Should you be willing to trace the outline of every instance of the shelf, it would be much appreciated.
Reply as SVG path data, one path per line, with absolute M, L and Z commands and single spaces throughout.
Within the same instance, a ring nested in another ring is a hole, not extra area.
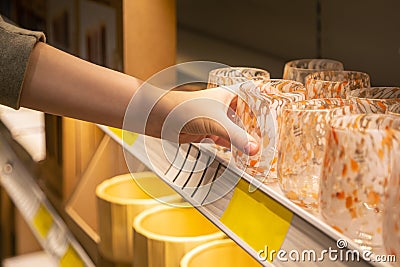
M 323 256 L 325 265 L 333 262 L 335 266 L 389 266 L 383 263 L 375 262 L 377 256 L 366 253 L 357 245 L 322 221 L 316 214 L 312 214 L 293 203 L 284 196 L 276 186 L 267 186 L 263 184 L 237 169 L 232 162 L 228 162 L 226 157 L 216 152 L 213 147 L 205 145 L 199 146 L 191 144 L 180 145 L 178 150 L 176 145 L 156 139 L 118 130 L 100 125 L 99 127 L 121 145 L 124 145 L 124 150 L 138 159 L 166 182 L 184 198 L 262 264 L 266 266 L 280 266 L 286 263 L 276 260 L 271 262 L 265 260 L 266 256 L 263 250 L 269 252 L 281 250 L 287 252 L 285 257 L 282 253 L 281 258 L 290 260 L 289 255 L 296 257 L 296 250 L 299 254 L 300 260 L 290 264 L 301 266 L 316 266 L 320 264 L 319 257 Z M 344 249 L 340 250 L 337 245 L 338 240 L 345 240 L 347 245 Z M 337 256 L 341 260 L 331 261 L 328 254 L 331 248 L 331 258 Z M 301 261 L 302 254 L 307 257 L 310 252 L 311 260 Z M 316 260 L 310 250 L 315 251 Z
M 282 266 L 286 263 L 276 259 L 271 262 L 266 260 L 267 256 L 264 252 L 283 251 L 288 254 L 282 256 L 290 261 L 290 257 L 311 257 L 311 260 L 291 262 L 292 265 L 316 266 L 320 264 L 319 257 L 324 254 L 324 264 L 330 264 L 329 255 L 324 250 L 336 250 L 332 255 L 344 259 L 348 257 L 350 261 L 335 261 L 334 266 L 390 266 L 383 263 L 369 261 L 363 258 L 363 252 L 360 247 L 322 221 L 317 214 L 312 214 L 289 201 L 280 191 L 277 186 L 267 186 L 263 184 L 237 169 L 233 163 L 229 161 L 229 154 L 220 153 L 210 145 L 199 146 L 191 144 L 177 146 L 171 143 L 99 125 L 102 130 L 118 143 L 124 146 L 125 151 L 139 160 L 166 182 L 185 199 L 264 266 Z M 81 247 L 50 203 L 22 161 L 17 155 L 12 137 L 4 125 L 0 123 L 0 183 L 5 189 L 28 224 L 45 251 L 61 266 L 94 266 L 85 250 Z M 343 250 L 338 250 L 337 240 L 346 240 L 348 246 Z M 358 253 L 359 261 L 352 260 L 354 253 Z M 376 255 L 368 255 L 372 261 Z
M 17 155 L 14 150 L 13 141 L 6 127 L 0 123 L 0 183 L 22 215 L 46 253 L 52 257 L 59 266 L 94 266 L 94 265 L 83 249 L 72 235 L 64 222 L 54 209 L 26 166 Z

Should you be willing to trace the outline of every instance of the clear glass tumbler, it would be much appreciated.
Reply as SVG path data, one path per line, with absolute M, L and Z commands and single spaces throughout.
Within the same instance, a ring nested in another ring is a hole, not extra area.
M 232 147 L 232 155 L 237 166 L 251 175 L 267 184 L 276 182 L 276 167 L 277 155 L 276 146 L 280 121 L 281 108 L 287 103 L 304 100 L 305 96 L 305 88 L 301 83 L 287 80 L 275 79 L 274 80 L 250 82 L 242 84 L 239 89 L 238 94 L 237 115 L 235 123 L 244 129 L 258 141 L 261 146 L 259 152 L 253 156 L 246 155 L 234 147 Z
M 370 78 L 368 74 L 363 72 L 351 71 L 321 71 L 319 72 L 315 72 L 311 74 L 306 77 L 306 81 L 307 99 L 326 98 L 345 98 L 347 93 L 353 90 L 357 89 L 366 88 L 370 87 Z
M 337 70 L 339 71 L 344 69 L 342 62 L 330 59 L 299 59 L 297 60 L 293 60 L 286 63 L 284 67 L 283 78 L 284 79 L 297 81 L 305 84 L 305 77 L 308 75 L 317 71 L 328 70 Z
M 247 67 L 225 67 L 223 68 L 219 68 L 212 70 L 209 72 L 207 88 L 213 88 L 223 86 L 230 86 L 242 83 L 246 81 L 253 80 L 255 81 L 260 80 L 270 80 L 270 73 L 266 70 L 261 69 L 257 68 Z M 219 156 L 229 162 L 231 155 L 229 149 L 218 145 L 214 145 L 214 147 Z M 229 108 L 227 116 L 234 122 L 236 115 L 235 111 L 237 107 L 237 98 L 234 98 Z
M 330 99 L 316 99 L 287 104 L 282 111 L 280 126 L 280 134 L 278 144 L 278 158 L 277 162 L 278 180 L 280 186 L 282 190 L 289 199 L 295 203 L 305 208 L 312 209 L 316 209 L 318 205 L 319 181 L 325 152 L 327 132 L 331 118 L 338 115 L 350 114 L 350 102 L 347 100 L 336 98 Z
M 375 113 L 384 114 L 390 106 L 400 102 L 400 87 L 372 87 L 368 88 L 365 88 L 353 90 L 347 93 L 346 96 L 347 99 L 351 100 L 353 108 L 356 113 Z
M 320 186 L 320 211 L 323 217 L 333 228 L 346 235 L 364 248 L 370 249 L 382 247 L 382 213 L 384 209 L 384 197 L 390 171 L 390 152 L 392 148 L 393 133 L 392 129 L 400 126 L 400 119 L 395 117 L 382 114 L 358 114 L 347 116 L 339 116 L 332 119 L 330 128 Z

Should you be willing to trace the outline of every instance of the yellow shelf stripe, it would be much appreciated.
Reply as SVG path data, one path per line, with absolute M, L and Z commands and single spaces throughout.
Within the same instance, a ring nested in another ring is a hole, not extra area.
M 259 190 L 253 192 L 249 192 L 249 184 L 246 180 L 241 179 L 234 191 L 233 196 L 227 208 L 224 212 L 220 220 L 239 237 L 257 252 L 265 249 L 266 245 L 269 251 L 273 250 L 278 251 L 284 241 L 292 220 L 293 213 Z M 268 257 L 268 260 L 273 260 Z
M 70 245 L 69 245 L 66 252 L 62 258 L 60 259 L 59 264 L 62 267 L 72 267 L 70 266 L 77 267 L 84 267 L 85 265 L 83 261 L 72 246 Z
M 49 211 L 42 205 L 40 205 L 33 219 L 33 224 L 36 230 L 37 230 L 41 237 L 45 238 L 53 225 L 53 218 Z
M 127 144 L 131 146 L 136 140 L 139 134 L 131 132 L 119 129 L 118 128 L 108 127 L 111 131 Z

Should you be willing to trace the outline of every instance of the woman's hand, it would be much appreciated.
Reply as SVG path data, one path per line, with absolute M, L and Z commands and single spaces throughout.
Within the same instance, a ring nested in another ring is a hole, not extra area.
M 146 127 L 146 134 L 181 143 L 196 142 L 200 142 L 205 139 L 210 139 L 217 144 L 228 147 L 232 144 L 240 150 L 247 154 L 253 155 L 257 153 L 259 146 L 255 140 L 242 129 L 230 120 L 227 114 L 231 103 L 234 99 L 235 95 L 226 89 L 220 88 L 213 88 L 204 90 L 188 92 L 180 91 L 171 91 L 165 94 L 156 104 L 150 114 Z

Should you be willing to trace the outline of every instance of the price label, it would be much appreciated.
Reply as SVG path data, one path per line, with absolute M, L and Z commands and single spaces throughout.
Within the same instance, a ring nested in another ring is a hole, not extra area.
M 241 179 L 235 189 L 231 200 L 223 214 L 220 220 L 231 230 L 257 252 L 264 249 L 266 245 L 271 250 L 278 251 L 284 241 L 292 220 L 293 213 L 259 190 L 253 192 L 249 192 L 249 183 Z

